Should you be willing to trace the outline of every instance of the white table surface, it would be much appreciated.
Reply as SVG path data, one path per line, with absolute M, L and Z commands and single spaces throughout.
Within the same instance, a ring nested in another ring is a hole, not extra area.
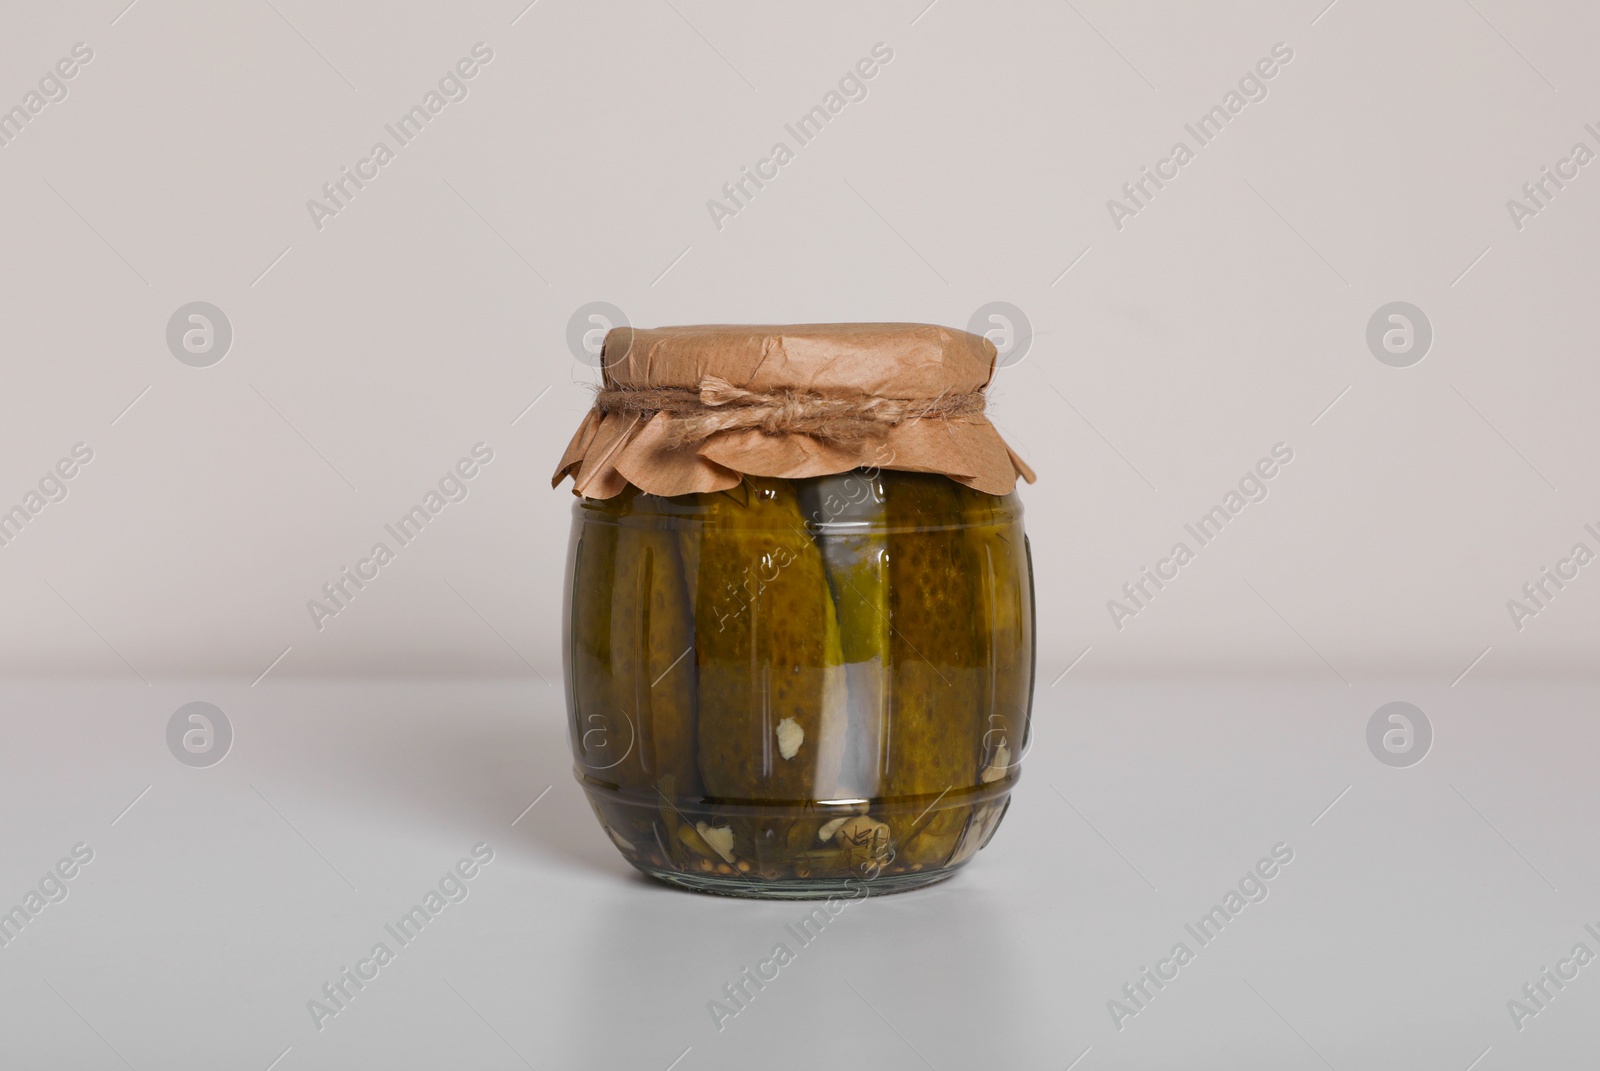
M 1600 854 L 1596 687 L 1581 684 L 1221 682 L 1125 684 L 1069 678 L 1039 695 L 1036 739 L 1012 808 L 993 843 L 953 880 L 930 889 L 853 904 L 803 948 L 787 929 L 812 907 L 680 893 L 637 876 L 604 837 L 571 775 L 558 682 L 188 682 L 156 685 L 10 684 L 0 689 L 8 740 L 0 755 L 0 908 L 21 900 L 74 844 L 95 855 L 0 953 L 0 1066 L 9 1069 L 605 1068 L 1068 1068 L 1497 1069 L 1591 1067 L 1600 1055 L 1600 962 L 1587 967 L 1519 1030 L 1506 1004 L 1580 941 L 1600 954 Z M 480 841 L 495 853 L 450 905 L 319 1030 L 306 1004 L 387 935 L 386 929 Z M 1365 744 L 1367 719 L 1396 698 L 1419 705 L 1436 733 L 1425 761 L 1401 770 L 1379 763 Z M 192 699 L 216 703 L 236 733 L 225 760 L 201 770 L 179 764 L 164 741 L 168 718 Z M 1185 932 L 1277 843 L 1293 848 L 1293 861 L 1205 948 Z M 782 941 L 795 959 L 719 1032 L 707 1004 Z M 1195 956 L 1136 1016 L 1116 1026 L 1107 1003 L 1182 940 Z

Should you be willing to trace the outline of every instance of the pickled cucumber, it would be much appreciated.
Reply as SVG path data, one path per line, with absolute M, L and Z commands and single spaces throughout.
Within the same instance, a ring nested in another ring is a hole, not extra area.
M 844 663 L 847 723 L 838 788 L 839 798 L 866 798 L 878 795 L 883 739 L 887 727 L 884 688 L 885 671 L 890 659 L 890 610 L 888 600 L 888 546 L 882 474 L 875 471 L 861 470 L 804 481 L 800 494 L 808 525 L 820 551 L 839 623 L 841 657 Z
M 985 646 L 982 708 L 987 718 L 983 729 L 980 780 L 986 783 L 1013 776 L 1028 741 L 1034 670 L 1031 569 L 1026 541 L 1010 510 L 998 510 L 995 498 L 962 487 L 963 519 L 975 562 L 974 586 L 977 598 L 978 634 Z
M 617 527 L 608 523 L 588 523 L 581 526 L 572 559 L 572 596 L 568 635 L 570 672 L 569 707 L 575 754 L 582 774 L 618 785 L 616 770 L 626 760 L 625 737 L 617 732 L 623 727 L 615 691 L 620 679 L 615 676 L 611 646 L 612 589 L 616 567 Z
M 977 784 L 980 743 L 983 734 L 982 677 L 987 653 L 979 628 L 979 599 L 974 585 L 978 555 L 957 525 L 934 526 L 935 519 L 961 517 L 963 488 L 942 475 L 903 474 L 890 486 L 887 501 L 889 575 L 891 716 L 882 763 L 884 796 L 924 799 L 927 809 L 912 828 L 893 830 L 899 860 L 935 866 L 953 852 L 972 808 L 940 800 L 942 795 Z
M 838 722 L 843 712 L 839 629 L 820 554 L 806 531 L 796 492 L 788 481 L 750 478 L 746 503 L 726 495 L 710 495 L 703 514 L 696 613 L 696 652 L 700 702 L 698 733 L 700 770 L 707 795 L 731 799 L 806 801 L 830 798 L 838 777 Z
M 619 667 L 638 667 L 619 678 L 629 685 L 618 698 L 625 710 L 631 712 L 638 732 L 637 749 L 639 768 L 653 787 L 669 776 L 677 794 L 699 795 L 695 729 L 697 703 L 695 669 L 691 655 L 694 642 L 693 612 L 675 531 L 671 527 L 624 523 L 618 529 L 610 647 Z M 634 500 L 629 516 L 651 513 L 648 495 Z

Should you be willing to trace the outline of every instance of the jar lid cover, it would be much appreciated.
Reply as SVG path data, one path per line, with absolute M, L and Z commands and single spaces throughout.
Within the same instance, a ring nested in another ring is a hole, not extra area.
M 557 467 L 552 485 L 573 474 L 575 494 L 610 499 L 630 483 L 649 493 L 666 496 L 731 489 L 745 474 L 800 479 L 868 467 L 941 473 L 987 494 L 1009 494 L 1019 475 L 1032 483 L 1035 474 L 1006 444 L 984 414 L 985 391 L 994 374 L 997 352 L 990 339 L 950 328 L 907 322 L 776 326 L 716 325 L 612 329 L 602 349 L 603 385 Z

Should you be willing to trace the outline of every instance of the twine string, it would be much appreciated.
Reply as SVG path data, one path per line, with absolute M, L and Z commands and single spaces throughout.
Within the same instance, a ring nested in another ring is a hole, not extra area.
M 980 414 L 986 407 L 983 393 L 943 394 L 933 398 L 915 399 L 866 396 L 840 397 L 787 389 L 765 392 L 748 391 L 716 376 L 706 376 L 698 389 L 674 387 L 642 388 L 605 387 L 598 391 L 595 404 L 601 412 L 631 413 L 649 416 L 664 412 L 671 416 L 663 435 L 667 446 L 676 447 L 702 442 L 721 431 L 757 430 L 770 434 L 800 433 L 847 445 L 880 436 L 889 428 L 915 420 Z

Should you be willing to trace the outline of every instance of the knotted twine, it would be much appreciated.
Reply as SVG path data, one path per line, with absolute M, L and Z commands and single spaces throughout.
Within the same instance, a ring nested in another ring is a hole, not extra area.
M 986 399 L 982 393 L 948 394 L 926 399 L 887 398 L 871 396 L 834 397 L 813 392 L 785 389 L 762 393 L 738 388 L 720 377 L 705 375 L 699 388 L 603 388 L 597 392 L 596 407 L 602 412 L 634 413 L 648 417 L 661 412 L 672 416 L 662 434 L 663 446 L 676 447 L 700 443 L 716 433 L 732 430 L 759 430 L 768 434 L 801 433 L 838 444 L 856 444 L 881 435 L 886 429 L 915 420 L 978 414 L 984 412 Z

